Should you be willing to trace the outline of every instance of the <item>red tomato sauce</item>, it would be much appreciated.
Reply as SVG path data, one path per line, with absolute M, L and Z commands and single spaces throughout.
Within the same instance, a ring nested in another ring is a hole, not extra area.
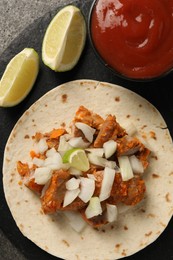
M 110 67 L 116 70 L 123 75 L 132 78 L 137 79 L 157 77 L 166 72 L 173 66 L 173 0 L 99 0 L 95 3 L 91 18 L 91 35 L 94 46 L 106 64 Z

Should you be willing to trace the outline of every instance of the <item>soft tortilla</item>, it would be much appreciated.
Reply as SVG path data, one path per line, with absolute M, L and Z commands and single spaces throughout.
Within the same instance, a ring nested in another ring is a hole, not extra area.
M 142 249 L 154 241 L 163 231 L 166 227 L 173 213 L 173 183 L 172 179 L 173 171 L 173 147 L 171 138 L 169 132 L 166 128 L 166 124 L 159 112 L 147 101 L 138 95 L 126 89 L 116 85 L 87 80 L 78 80 L 61 85 L 49 92 L 28 109 L 19 120 L 13 130 L 10 136 L 5 149 L 3 172 L 3 180 L 5 196 L 9 207 L 17 225 L 23 234 L 44 250 L 51 254 L 64 259 L 76 260 L 89 259 L 118 259 L 133 254 Z M 119 215 L 118 222 L 99 231 L 93 229 L 88 225 L 80 235 L 73 230 L 62 216 L 55 216 L 45 215 L 41 212 L 39 198 L 23 185 L 19 185 L 20 177 L 16 170 L 16 161 L 19 160 L 26 162 L 30 161 L 29 153 L 33 144 L 32 135 L 39 131 L 44 133 L 60 126 L 65 123 L 67 128 L 73 118 L 76 111 L 81 104 L 104 117 L 108 114 L 115 114 L 119 123 L 124 126 L 131 122 L 135 124 L 140 134 L 146 137 L 143 142 L 147 142 L 151 148 L 152 154 L 150 161 L 150 165 L 145 175 L 147 190 L 146 198 L 139 206 Z M 155 136 L 151 133 L 154 132 Z

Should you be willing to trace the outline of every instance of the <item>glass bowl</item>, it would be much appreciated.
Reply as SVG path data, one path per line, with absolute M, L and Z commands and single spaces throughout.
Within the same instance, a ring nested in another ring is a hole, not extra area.
M 98 48 L 99 45 L 101 41 L 97 41 L 97 46 L 96 45 L 96 41 L 94 38 L 94 30 L 92 29 L 93 27 L 93 18 L 96 12 L 96 7 L 98 3 L 98 2 L 103 1 L 104 3 L 104 0 L 94 0 L 91 6 L 88 19 L 88 29 L 89 39 L 92 47 L 96 55 L 101 62 L 106 68 L 110 70 L 117 76 L 124 79 L 134 81 L 143 81 L 141 82 L 157 80 L 169 74 L 172 70 L 172 68 L 162 71 L 161 73 L 153 76 L 144 76 L 140 77 L 135 76 L 134 78 L 132 75 L 132 77 L 122 72 L 116 68 L 110 65 L 109 63 L 103 54 L 104 53 L 101 54 Z M 114 37 L 115 39 L 115 34 L 112 33 L 111 35 L 109 32 L 109 37 L 107 38 L 107 42 L 110 42 L 113 39 L 110 37 Z M 109 43 L 108 43 L 106 47 L 109 49 Z M 119 3 L 121 3 L 117 0 L 114 2 Z M 120 48 L 119 52 L 124 51 Z M 111 0 L 110 0 L 111 3 L 113 1 Z M 110 2 L 109 1 L 105 1 L 108 2 Z

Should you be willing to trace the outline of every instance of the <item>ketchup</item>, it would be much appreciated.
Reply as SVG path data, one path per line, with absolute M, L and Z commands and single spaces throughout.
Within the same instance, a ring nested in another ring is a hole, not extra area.
M 96 49 L 106 64 L 120 73 L 125 76 L 136 79 L 150 78 L 159 76 L 169 70 L 173 65 L 173 0 L 96 0 L 91 17 L 91 36 Z

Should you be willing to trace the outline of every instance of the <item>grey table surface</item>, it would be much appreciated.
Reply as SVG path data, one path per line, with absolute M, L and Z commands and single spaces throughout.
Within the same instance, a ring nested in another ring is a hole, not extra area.
M 32 1 L 24 0 L 0 0 L 0 56 L 11 42 L 14 39 L 30 24 L 35 20 L 43 15 L 47 12 L 55 9 L 57 5 L 62 3 L 65 4 L 71 1 L 59 0 L 51 0 L 47 1 L 43 0 L 30 0 Z M 0 230 L 0 260 L 23 260 L 25 259 L 21 252 L 18 252 L 10 242 Z

